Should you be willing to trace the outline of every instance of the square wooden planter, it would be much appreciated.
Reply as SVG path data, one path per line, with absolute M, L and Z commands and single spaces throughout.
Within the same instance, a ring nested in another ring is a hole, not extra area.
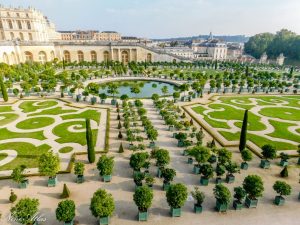
M 274 204 L 280 206 L 284 205 L 285 201 L 285 199 L 281 196 L 276 196 L 274 200 Z
M 193 169 L 193 173 L 196 174 L 200 174 L 200 166 L 198 165 L 194 165 Z
M 200 180 L 200 184 L 203 186 L 208 186 L 209 181 L 210 180 L 204 177 L 201 177 Z
M 216 204 L 216 211 L 221 212 L 226 212 L 228 207 L 228 205 L 226 204 L 220 203 L 217 199 Z
M 280 166 L 285 167 L 286 165 L 287 167 L 289 163 L 287 162 L 289 161 L 283 160 L 280 161 Z
M 198 214 L 202 213 L 203 209 L 203 207 L 201 206 L 196 205 L 198 204 L 194 204 L 194 211 L 197 215 Z
M 193 164 L 193 158 L 189 157 L 187 163 L 189 164 Z
M 240 202 L 236 200 L 233 202 L 233 208 L 236 210 L 241 210 L 243 208 L 243 204 Z
M 223 182 L 222 179 L 223 178 L 217 177 L 215 183 L 217 184 L 221 184 Z
M 150 142 L 149 147 L 150 148 L 154 148 L 156 146 L 155 143 L 156 142 Z
M 108 225 L 109 223 L 109 217 L 100 217 L 99 220 L 99 225 Z
M 250 167 L 249 166 L 247 162 L 242 162 L 241 165 L 241 169 L 246 170 Z
M 233 175 L 227 175 L 226 178 L 226 182 L 229 183 L 233 183 L 235 180 L 235 176 Z
M 299 156 L 297 164 L 300 165 L 300 158 Z
M 162 172 L 160 168 L 157 169 L 157 174 L 156 174 L 158 178 L 161 178 L 162 176 Z
M 166 191 L 170 188 L 170 183 L 163 183 L 163 190 Z
M 251 199 L 248 197 L 246 197 L 245 204 L 248 208 L 256 208 L 258 203 L 258 199 Z
M 139 211 L 138 214 L 138 220 L 141 221 L 147 221 L 148 219 L 148 211 L 144 212 Z
M 184 147 L 184 142 L 180 140 L 178 140 L 177 148 L 178 147 Z
M 19 188 L 22 189 L 26 189 L 29 184 L 29 181 L 30 180 L 26 179 L 24 180 L 19 184 Z
M 110 182 L 112 178 L 112 175 L 105 175 L 102 177 L 104 182 Z
M 73 219 L 72 221 L 68 222 L 64 222 L 64 225 L 74 225 Z
M 171 208 L 170 211 L 172 217 L 180 217 L 181 215 L 181 208 Z
M 173 127 L 175 126 L 171 125 L 169 127 L 169 131 L 173 132 L 175 128 Z
M 48 182 L 48 187 L 55 187 L 56 186 L 58 182 L 57 177 L 49 177 Z
M 260 167 L 264 169 L 269 169 L 270 167 L 270 162 L 267 160 L 261 160 Z
M 188 155 L 188 151 L 186 149 L 184 150 L 183 150 L 182 154 L 183 156 L 187 156 Z
M 76 182 L 77 183 L 83 183 L 84 181 L 84 176 L 82 175 L 77 175 Z

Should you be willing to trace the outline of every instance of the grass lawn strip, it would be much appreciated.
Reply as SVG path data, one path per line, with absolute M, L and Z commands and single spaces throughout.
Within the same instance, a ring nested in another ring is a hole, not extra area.
M 286 139 L 289 140 L 293 141 L 298 142 L 300 143 L 300 133 L 299 135 L 292 133 L 288 130 L 288 127 L 292 126 L 296 126 L 296 124 L 288 123 L 281 122 L 273 120 L 269 120 L 270 124 L 275 128 L 275 131 L 272 133 L 266 135 L 268 136 L 278 138 Z
M 54 123 L 55 121 L 55 119 L 50 117 L 37 117 L 33 118 L 30 118 L 22 121 L 15 125 L 19 129 L 26 129 L 24 130 L 31 129 L 36 129 L 45 127 L 50 125 Z
M 21 108 L 24 113 L 34 112 L 35 111 L 39 109 L 49 108 L 50 107 L 54 106 L 58 104 L 58 102 L 54 100 L 50 100 L 46 101 L 26 101 L 22 102 L 19 106 L 19 108 Z
M 40 140 L 46 140 L 46 138 L 43 133 L 43 131 L 30 132 L 28 133 L 26 132 L 22 133 L 12 132 L 10 131 L 6 128 L 1 128 L 0 131 L 0 140 L 3 140 L 17 138 L 30 138 Z
M 100 118 L 100 112 L 99 112 L 95 110 L 89 110 L 91 109 L 87 110 L 83 112 L 76 114 L 74 114 L 64 115 L 60 117 L 64 120 L 73 119 L 90 119 L 96 121 L 99 126 Z
M 55 107 L 57 108 L 47 109 L 42 111 L 38 113 L 33 113 L 28 115 L 28 116 L 32 116 L 47 115 L 57 115 L 69 113 L 77 112 L 76 110 L 68 109 L 62 109 L 62 107 Z
M 1 106 L 0 109 L 0 113 L 7 112 L 13 112 L 12 107 L 10 106 Z
M 5 114 L 0 114 L 0 126 L 3 126 L 8 124 L 16 120 L 16 119 L 20 116 L 14 113 L 3 113 Z
M 259 112 L 261 115 L 274 118 L 278 118 L 283 120 L 292 121 L 300 121 L 300 109 L 291 108 L 281 107 L 269 107 L 265 108 L 262 108 Z

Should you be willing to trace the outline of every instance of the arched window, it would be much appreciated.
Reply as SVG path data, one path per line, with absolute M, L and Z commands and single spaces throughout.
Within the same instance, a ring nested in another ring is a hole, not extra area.
M 106 50 L 103 54 L 103 56 L 104 62 L 108 62 L 109 60 L 109 52 L 107 51 Z
M 64 58 L 65 62 L 66 62 L 70 63 L 71 61 L 70 52 L 68 51 L 64 51 Z
M 84 60 L 84 55 L 82 51 L 78 51 L 77 53 L 78 57 L 78 62 L 83 62 Z
M 147 62 L 152 62 L 152 55 L 153 54 L 149 53 L 147 55 Z
M 20 32 L 19 36 L 20 34 L 20 38 L 23 42 L 24 38 L 24 37 L 23 33 Z
M 20 29 L 22 29 L 22 25 L 21 21 L 18 20 L 17 22 L 19 30 Z
M 126 65 L 127 63 L 128 65 L 129 59 L 129 55 L 127 51 L 122 51 L 121 56 L 122 59 L 122 63 Z
M 0 23 L 0 29 L 3 29 L 3 25 L 1 20 Z
M 55 57 L 55 55 L 54 51 L 51 51 L 50 53 L 51 61 L 53 61 Z
M 45 52 L 44 51 L 40 51 L 42 52 L 39 52 L 38 56 L 40 64 L 41 63 L 43 63 L 47 62 L 47 56 Z
M 9 59 L 7 54 L 5 53 L 3 53 L 3 62 L 7 64 L 9 64 Z
M 91 61 L 93 62 L 97 62 L 97 53 L 95 51 L 91 51 Z
M 32 41 L 33 39 L 32 34 L 30 33 L 28 33 L 29 40 Z
M 12 40 L 14 40 L 14 33 L 12 32 L 10 33 L 11 39 Z
M 13 29 L 13 25 L 11 20 L 8 20 L 8 23 L 9 29 Z
M 31 30 L 31 26 L 30 21 L 27 21 L 27 29 L 30 30 Z
M 14 52 L 11 53 L 12 64 L 17 64 L 17 60 L 16 56 Z
M 31 52 L 27 51 L 25 53 L 25 60 L 26 62 L 30 62 L 33 61 L 33 56 Z

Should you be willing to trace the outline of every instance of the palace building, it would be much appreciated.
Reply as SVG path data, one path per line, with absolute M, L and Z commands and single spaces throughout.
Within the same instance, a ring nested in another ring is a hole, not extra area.
M 7 8 L 0 5 L 0 63 L 13 64 L 23 63 L 29 61 L 34 61 L 43 63 L 56 59 L 72 62 L 93 61 L 100 62 L 112 60 L 127 63 L 131 61 L 169 61 L 180 60 L 180 58 L 165 52 L 160 52 L 145 46 L 142 42 L 131 42 L 126 38 L 122 38 L 119 33 L 112 31 L 105 31 L 101 32 L 93 30 L 87 31 L 56 31 L 55 26 L 50 20 L 39 11 L 33 8 Z

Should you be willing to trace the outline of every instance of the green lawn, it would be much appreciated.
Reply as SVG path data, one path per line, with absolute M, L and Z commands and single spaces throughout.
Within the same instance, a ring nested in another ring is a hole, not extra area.
M 17 124 L 16 125 L 17 128 L 22 129 L 26 129 L 24 130 L 31 129 L 36 129 L 45 127 L 50 125 L 54 123 L 55 121 L 55 119 L 50 117 L 35 117 L 37 118 L 33 118 L 27 119 L 22 121 Z
M 94 110 L 87 110 L 83 112 L 78 114 L 74 114 L 64 115 L 60 117 L 64 120 L 73 119 L 90 119 L 96 121 L 99 125 L 100 121 L 100 113 L 98 111 Z
M 12 150 L 16 150 L 18 153 L 18 157 L 6 165 L 0 166 L 0 170 L 10 170 L 20 165 L 25 165 L 29 168 L 37 168 L 38 166 L 38 159 L 40 155 L 48 151 L 51 147 L 45 144 L 37 147 L 36 148 L 33 144 L 25 142 L 10 142 L 12 143 L 8 143 L 0 144 L 0 150 L 5 150 L 9 149 Z
M 275 129 L 276 130 L 272 133 L 268 134 L 268 136 L 285 139 L 293 141 L 298 142 L 300 143 L 300 133 L 299 135 L 292 133 L 289 130 L 288 132 L 288 127 L 297 125 L 295 124 L 289 123 L 285 123 L 272 120 L 269 120 L 270 123 Z
M 28 116 L 32 116 L 47 115 L 57 115 L 61 114 L 70 113 L 76 112 L 76 110 L 66 109 L 62 109 L 62 107 L 58 107 L 51 109 L 47 109 L 42 111 L 39 113 L 33 113 L 28 115 Z
M 13 111 L 11 107 L 12 106 L 1 106 L 0 109 L 1 114 L 3 112 L 12 112 Z
M 25 101 L 21 103 L 19 107 L 21 108 L 24 113 L 34 112 L 39 109 L 43 109 L 48 108 L 54 106 L 58 104 L 58 102 L 54 100 L 49 100 L 45 101 Z M 35 104 L 37 105 L 34 105 Z
M 58 125 L 53 129 L 53 133 L 57 136 L 59 137 L 59 138 L 55 140 L 59 143 L 77 143 L 82 145 L 86 145 L 86 142 L 85 121 L 72 121 L 68 122 L 65 122 Z M 70 132 L 68 129 L 68 127 L 72 126 L 75 125 L 74 129 L 80 130 L 82 129 L 85 131 L 79 132 Z M 93 131 L 94 143 L 95 144 L 96 143 L 97 133 L 98 131 L 94 129 Z
M 3 113 L 5 114 L 0 114 L 0 126 L 3 126 L 8 124 L 16 120 L 19 116 L 19 115 L 12 113 Z
M 259 114 L 269 117 L 277 118 L 285 120 L 296 121 L 300 121 L 300 107 L 299 109 L 280 107 L 274 107 L 270 108 L 264 108 L 259 111 Z
M 6 128 L 1 128 L 0 131 L 0 140 L 3 140 L 17 138 L 30 138 L 40 140 L 44 140 L 47 138 L 43 135 L 43 131 L 29 132 L 28 134 L 27 132 L 21 133 L 12 132 L 10 131 Z
M 68 147 L 64 147 L 59 150 L 59 153 L 68 153 L 72 151 L 73 149 L 73 147 L 67 146 Z

